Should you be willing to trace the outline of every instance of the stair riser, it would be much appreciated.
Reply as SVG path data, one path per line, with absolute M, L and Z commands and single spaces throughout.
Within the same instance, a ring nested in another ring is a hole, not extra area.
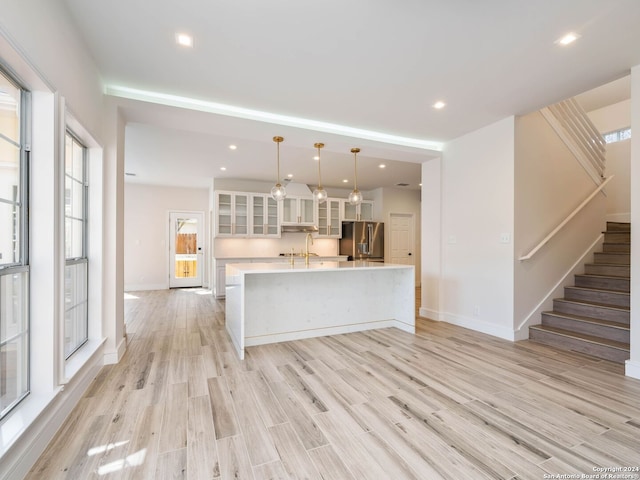
M 631 230 L 631 225 L 630 223 L 620 222 L 607 222 L 607 226 L 606 230 L 609 232 L 614 231 L 619 231 L 630 232 Z
M 590 274 L 611 276 L 622 277 L 630 277 L 630 267 L 623 265 L 612 265 L 590 264 L 586 264 L 585 267 L 585 273 Z
M 630 265 L 630 254 L 620 253 L 610 253 L 598 252 L 594 254 L 594 262 L 598 264 L 611 264 L 626 265 Z
M 575 285 L 580 287 L 591 288 L 597 288 L 615 290 L 622 292 L 630 292 L 630 280 L 627 278 L 606 278 L 594 276 L 575 275 Z
M 569 338 L 564 336 L 556 335 L 552 333 L 533 329 L 530 329 L 529 338 L 537 342 L 567 350 L 571 350 L 604 359 L 619 363 L 624 363 L 629 357 L 629 352 L 606 346 L 594 344 L 576 339 Z
M 601 307 L 581 304 L 569 302 L 565 302 L 554 300 L 554 306 L 553 310 L 557 312 L 566 313 L 583 316 L 618 322 L 626 325 L 630 325 L 630 313 L 627 311 L 623 311 Z
M 608 253 L 630 253 L 630 244 L 626 243 L 604 243 L 603 246 L 603 252 Z
M 605 232 L 604 237 L 604 243 L 630 243 L 630 232 Z
M 630 308 L 630 297 L 629 293 L 623 292 L 607 292 L 596 290 L 587 290 L 571 287 L 565 287 L 565 294 L 564 298 L 568 300 L 585 301 Z
M 562 329 L 585 334 L 625 343 L 630 343 L 630 333 L 628 329 L 615 328 L 576 320 L 542 313 L 542 324 Z

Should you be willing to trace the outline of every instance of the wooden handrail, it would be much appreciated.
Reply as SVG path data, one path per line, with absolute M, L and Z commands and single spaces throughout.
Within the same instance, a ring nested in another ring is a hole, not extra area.
M 585 205 L 598 194 L 613 177 L 613 175 L 605 179 L 574 211 L 570 213 L 568 217 L 562 222 L 552 231 L 534 248 L 526 255 L 520 257 L 519 260 L 522 261 L 531 259 L 534 255 L 570 221 Z

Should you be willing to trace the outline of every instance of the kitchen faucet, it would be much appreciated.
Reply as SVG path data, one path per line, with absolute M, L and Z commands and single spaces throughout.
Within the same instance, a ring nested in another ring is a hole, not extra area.
M 311 240 L 311 245 L 313 245 L 313 238 L 311 234 L 312 233 L 307 233 L 305 241 L 305 255 L 304 253 L 305 259 L 305 265 L 309 265 L 309 255 L 310 257 L 309 248 L 309 240 Z

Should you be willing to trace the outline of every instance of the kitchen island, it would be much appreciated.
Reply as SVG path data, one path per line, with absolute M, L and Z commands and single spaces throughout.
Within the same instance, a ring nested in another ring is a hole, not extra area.
M 244 347 L 249 346 L 379 328 L 394 327 L 415 334 L 415 301 L 414 266 L 362 261 L 348 262 L 323 262 L 307 264 L 271 263 L 242 263 L 226 265 L 226 328 L 240 358 L 244 358 Z

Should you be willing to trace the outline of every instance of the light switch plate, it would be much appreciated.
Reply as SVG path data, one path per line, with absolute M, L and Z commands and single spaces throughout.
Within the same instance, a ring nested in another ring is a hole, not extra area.
M 506 244 L 510 243 L 511 239 L 511 237 L 510 233 L 501 233 L 500 238 L 500 243 Z

